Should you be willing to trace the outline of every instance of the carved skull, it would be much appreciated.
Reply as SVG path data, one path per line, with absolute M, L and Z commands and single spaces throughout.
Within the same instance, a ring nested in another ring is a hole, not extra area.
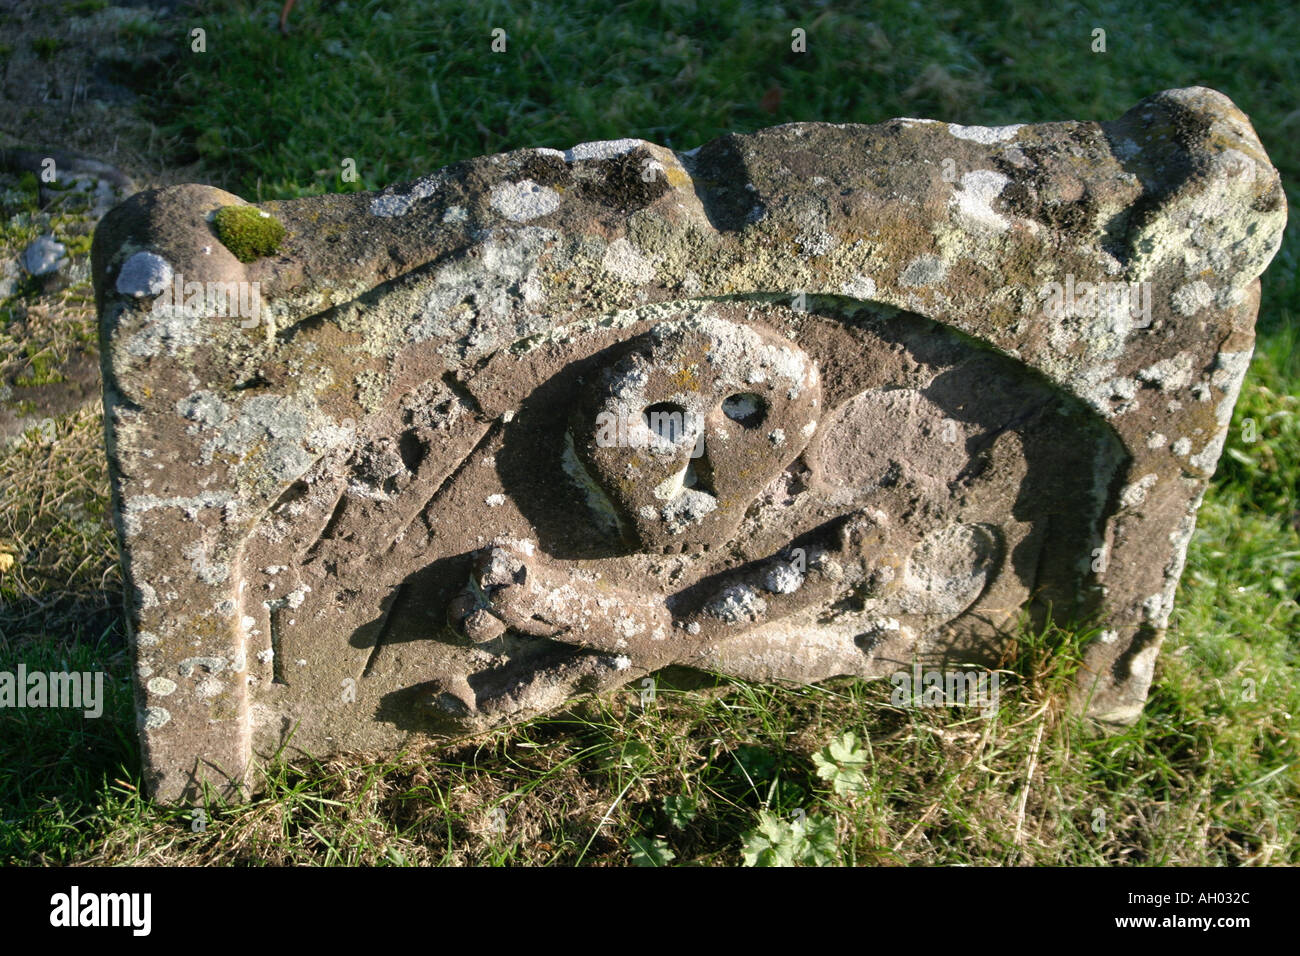
M 735 323 L 703 314 L 664 323 L 630 341 L 608 364 L 586 380 L 569 422 L 574 452 L 590 479 L 612 504 L 626 530 L 644 551 L 697 552 L 731 539 L 752 500 L 802 452 L 816 429 L 821 410 L 819 375 L 813 359 L 766 326 Z

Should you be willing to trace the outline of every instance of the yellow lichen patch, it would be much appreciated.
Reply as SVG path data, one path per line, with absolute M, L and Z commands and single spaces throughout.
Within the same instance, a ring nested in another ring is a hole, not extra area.
M 691 177 L 682 169 L 678 166 L 674 165 L 667 165 L 665 168 L 665 174 L 668 184 L 674 189 L 682 189 L 693 185 Z
M 688 367 L 680 369 L 673 374 L 672 379 L 672 383 L 678 388 L 689 391 L 696 391 L 699 386 L 698 365 L 693 365 Z

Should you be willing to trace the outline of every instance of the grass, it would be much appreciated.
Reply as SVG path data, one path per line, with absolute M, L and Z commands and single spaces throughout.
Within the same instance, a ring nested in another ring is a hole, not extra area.
M 29 436 L 0 457 L 0 550 L 15 560 L 0 576 L 0 667 L 105 669 L 112 693 L 99 721 L 60 711 L 0 711 L 0 863 L 722 865 L 774 859 L 852 864 L 1298 864 L 1300 556 L 1300 432 L 1295 225 L 1263 281 L 1259 346 L 1233 420 L 1230 440 L 1202 509 L 1148 706 L 1133 728 L 1105 739 L 1087 734 L 1062 709 L 1063 692 L 1089 630 L 1063 625 L 1025 631 L 1010 657 L 997 716 L 891 706 L 888 685 L 843 681 L 793 691 L 721 679 L 710 690 L 681 691 L 662 679 L 651 702 L 636 689 L 574 703 L 567 711 L 443 749 L 271 766 L 264 798 L 242 806 L 159 807 L 142 797 L 125 650 L 97 411 L 89 409 Z M 304 2 L 295 7 L 288 39 L 272 29 L 279 2 L 204 4 L 207 54 L 161 38 L 190 28 L 141 20 L 118 38 L 139 56 L 162 56 L 167 80 L 143 104 L 177 165 L 199 161 L 201 178 L 255 200 L 380 187 L 469 156 L 523 146 L 564 147 L 587 140 L 636 135 L 686 149 L 721 133 L 801 120 L 874 122 L 901 114 L 984 123 L 1115 117 L 1151 91 L 1200 83 L 1225 91 L 1249 114 L 1291 191 L 1300 182 L 1297 35 L 1300 9 L 1267 1 L 1242 12 L 1211 3 L 1012 5 L 961 1 L 938 10 L 885 1 L 860 14 L 834 3 L 798 11 L 762 2 L 482 3 Z M 35 238 L 37 213 L 18 189 L 4 227 Z M 794 27 L 807 30 L 808 54 L 789 50 Z M 1090 52 L 1094 27 L 1107 30 L 1107 53 Z M 507 30 L 507 52 L 491 53 L 491 31 Z M 354 159 L 359 179 L 344 181 L 344 159 Z
M 46 293 L 42 281 L 20 272 L 14 295 L 0 295 L 0 368 L 17 387 L 56 384 L 63 380 L 58 368 L 76 351 L 96 348 L 97 334 L 88 264 L 90 245 L 89 224 L 83 214 L 90 204 L 86 195 L 69 191 L 56 196 L 44 209 L 39 206 L 38 181 L 30 172 L 18 177 L 0 173 L 0 257 L 16 259 L 29 244 L 43 234 L 50 234 L 82 263 L 69 272 L 69 281 Z

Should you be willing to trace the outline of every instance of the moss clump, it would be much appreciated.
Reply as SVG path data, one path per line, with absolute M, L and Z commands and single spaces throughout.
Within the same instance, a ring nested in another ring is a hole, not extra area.
M 14 381 L 15 386 L 25 388 L 53 384 L 58 384 L 64 381 L 64 377 L 57 369 L 57 364 L 54 356 L 29 344 L 25 349 L 29 362 L 29 368 L 23 373 L 17 376 Z
M 69 256 L 81 256 L 88 255 L 91 251 L 93 239 L 92 235 L 70 236 L 64 240 L 65 248 Z
M 275 253 L 285 234 L 284 226 L 276 219 L 252 206 L 226 206 L 216 212 L 214 223 L 219 240 L 242 262 L 249 262 Z

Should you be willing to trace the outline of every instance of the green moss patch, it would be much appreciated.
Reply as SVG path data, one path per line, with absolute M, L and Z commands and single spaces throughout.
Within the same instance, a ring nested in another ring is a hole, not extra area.
M 285 234 L 284 226 L 275 218 L 252 206 L 227 206 L 217 211 L 214 222 L 219 240 L 242 262 L 250 262 L 275 253 Z
M 42 350 L 30 345 L 25 349 L 28 360 L 28 368 L 14 379 L 14 384 L 19 387 L 30 387 L 61 383 L 65 379 L 57 369 L 58 361 L 49 350 Z

